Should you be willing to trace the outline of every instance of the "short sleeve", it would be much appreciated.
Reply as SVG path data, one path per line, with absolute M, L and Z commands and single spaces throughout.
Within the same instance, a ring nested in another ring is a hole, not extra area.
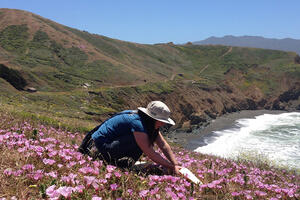
M 146 131 L 140 120 L 133 120 L 131 126 L 131 130 L 132 134 L 134 132 L 142 132 L 146 133 Z

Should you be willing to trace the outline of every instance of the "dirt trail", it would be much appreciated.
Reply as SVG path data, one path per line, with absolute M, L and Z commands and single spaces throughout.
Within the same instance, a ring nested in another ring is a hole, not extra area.
M 227 52 L 226 52 L 222 55 L 218 58 L 221 58 L 223 57 L 232 51 L 232 47 L 230 47 Z M 202 69 L 201 70 L 199 73 L 200 74 L 209 67 L 209 64 L 208 64 Z
M 208 64 L 202 69 L 201 70 L 199 73 L 200 74 L 206 69 L 209 67 L 209 64 Z
M 225 53 L 220 57 L 223 57 L 232 51 L 232 47 L 230 47 L 230 49 Z
M 176 75 L 176 73 L 173 73 L 170 79 L 170 80 L 174 80 L 174 79 Z

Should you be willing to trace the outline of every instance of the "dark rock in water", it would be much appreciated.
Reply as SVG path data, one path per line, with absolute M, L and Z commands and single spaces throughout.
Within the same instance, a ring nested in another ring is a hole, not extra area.
M 274 102 L 272 106 L 272 109 L 275 110 L 285 110 L 285 105 L 281 102 L 278 100 L 274 101 Z
M 206 116 L 204 115 L 191 115 L 190 117 L 190 121 L 191 125 L 199 124 L 203 122 L 206 122 L 207 120 Z
M 279 96 L 278 100 L 282 102 L 287 102 L 291 100 L 295 100 L 299 98 L 300 94 L 300 88 L 292 87 L 294 88 L 292 88 L 289 90 L 285 92 Z
M 263 99 L 258 102 L 258 106 L 262 108 L 263 107 L 266 105 L 267 101 L 266 99 Z
M 205 114 L 207 114 L 210 118 L 215 119 L 216 119 L 217 115 L 211 111 L 207 110 L 206 109 Z M 202 121 L 204 122 L 208 121 L 206 120 L 207 121 Z
M 254 101 L 251 99 L 247 99 L 248 107 L 249 110 L 256 110 L 257 109 L 257 105 L 256 105 L 255 101 Z

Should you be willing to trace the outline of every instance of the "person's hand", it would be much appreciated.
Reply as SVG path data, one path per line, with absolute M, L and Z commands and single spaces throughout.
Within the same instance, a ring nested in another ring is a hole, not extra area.
M 178 165 L 175 165 L 173 171 L 174 174 L 179 175 L 180 175 L 180 172 L 179 171 L 182 167 Z
M 166 174 L 170 175 L 175 174 L 176 175 L 180 175 L 180 172 L 179 171 L 182 167 L 178 165 L 174 165 L 173 168 L 171 168 L 163 167 L 163 173 Z

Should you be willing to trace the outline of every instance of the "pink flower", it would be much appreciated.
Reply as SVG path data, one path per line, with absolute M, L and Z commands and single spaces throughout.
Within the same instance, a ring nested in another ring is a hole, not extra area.
M 91 173 L 93 170 L 93 168 L 89 167 L 84 167 L 82 168 L 81 168 L 78 170 L 79 172 L 84 174 Z
M 114 175 L 119 178 L 121 177 L 121 174 L 120 173 L 116 171 L 115 173 L 114 171 Z
M 102 200 L 102 198 L 97 196 L 95 196 L 91 199 L 94 200 Z
M 53 172 L 45 173 L 46 176 L 50 176 L 54 178 L 57 178 L 57 172 L 51 171 Z
M 130 194 L 128 195 L 132 195 L 133 194 L 133 190 L 131 189 L 129 189 L 126 191 Z
M 86 188 L 82 185 L 79 185 L 75 187 L 75 191 L 79 192 L 77 193 L 81 193 L 84 191 L 82 190 Z
M 95 180 L 92 184 L 92 185 L 97 192 L 99 190 L 99 186 L 97 182 Z
M 51 186 L 46 189 L 46 193 L 50 198 L 51 199 L 58 199 L 60 195 L 55 189 L 56 185 L 53 185 Z
M 80 160 L 79 163 L 81 165 L 82 165 L 87 161 L 83 160 Z
M 232 192 L 231 195 L 234 196 L 238 196 L 242 193 L 238 192 Z
M 255 193 L 257 196 L 266 196 L 268 194 L 265 192 L 256 190 Z
M 118 185 L 116 184 L 111 184 L 110 187 L 112 191 L 115 191 L 117 189 Z
M 139 192 L 139 196 L 143 198 L 146 197 L 149 191 L 150 190 L 143 190 Z
M 50 159 L 45 159 L 47 158 L 43 159 L 43 163 L 47 165 L 48 163 L 48 165 L 52 165 L 57 161 Z
M 156 184 L 156 182 L 155 182 L 151 180 L 150 179 L 149 184 L 150 187 Z
M 113 172 L 116 168 L 116 167 L 111 165 L 107 165 L 106 168 L 109 173 Z
M 35 171 L 29 174 L 27 174 L 27 178 L 28 177 L 35 180 L 41 180 L 42 179 L 44 175 L 43 176 L 43 171 L 42 170 L 38 170 L 36 171 Z
M 150 191 L 151 196 L 152 195 L 156 194 L 159 190 L 159 189 L 160 188 L 156 187 Z
M 62 176 L 61 179 L 62 181 L 67 183 L 75 185 L 75 178 L 78 176 L 76 174 L 70 173 L 69 176 Z
M 98 168 L 102 166 L 102 161 L 94 161 L 93 164 L 95 168 Z
M 35 167 L 35 166 L 31 164 L 27 164 L 23 166 L 22 169 L 28 171 L 32 171 Z
M 84 180 L 85 180 L 88 186 L 92 184 L 96 179 L 94 176 L 84 176 Z
M 18 170 L 12 173 L 14 174 L 12 175 L 17 176 L 21 176 L 19 175 L 23 174 L 24 171 L 22 170 Z
M 107 173 L 105 176 L 106 179 L 110 179 L 112 175 L 111 173 Z
M 245 196 L 247 200 L 252 200 L 253 198 L 251 195 L 247 194 Z
M 99 182 L 103 184 L 107 183 L 107 180 L 105 179 L 100 179 Z
M 186 196 L 182 193 L 179 193 L 176 195 L 180 198 L 184 198 Z
M 77 164 L 77 162 L 73 161 L 72 161 L 68 163 L 67 166 L 69 168 L 70 168 Z
M 54 150 L 48 153 L 49 158 L 50 157 L 53 157 L 57 155 L 57 151 Z
M 11 176 L 12 174 L 12 169 L 8 168 L 9 169 L 5 169 L 3 173 L 7 176 Z
M 74 189 L 73 187 L 69 187 L 63 186 L 57 189 L 58 194 L 59 193 L 66 198 L 69 198 L 71 195 Z

